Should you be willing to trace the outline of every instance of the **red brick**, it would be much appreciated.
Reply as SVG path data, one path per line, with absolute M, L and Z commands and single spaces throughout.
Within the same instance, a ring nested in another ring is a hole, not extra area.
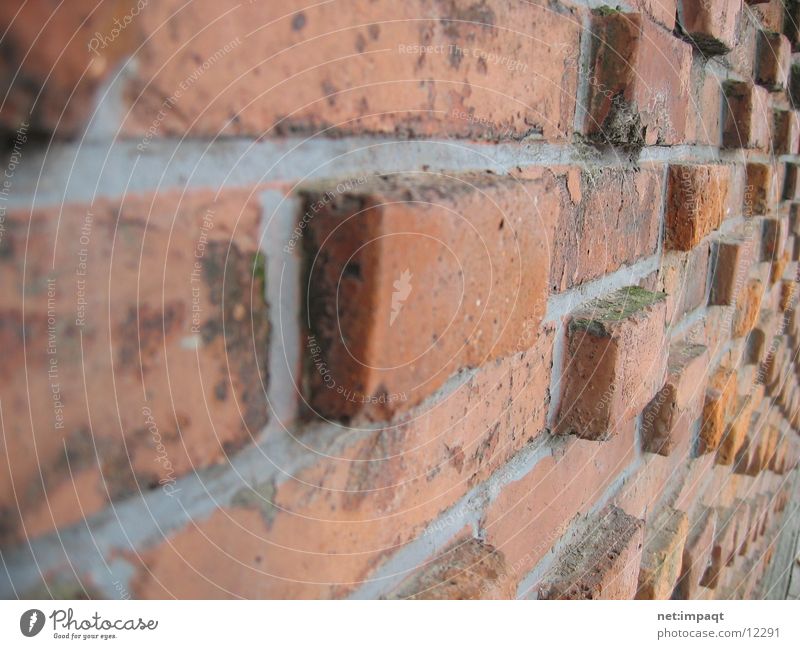
M 758 39 L 756 70 L 756 82 L 770 90 L 776 91 L 786 87 L 791 59 L 791 45 L 788 39 L 780 33 L 761 32 Z
M 798 165 L 791 163 L 786 163 L 785 176 L 783 191 L 783 196 L 784 200 L 796 200 L 800 199 L 800 186 L 798 169 Z
M 795 108 L 800 108 L 800 65 L 793 63 L 790 68 L 788 83 L 788 92 L 790 101 Z
M 641 434 L 644 442 L 644 449 L 649 452 L 667 455 L 678 445 L 682 436 L 688 434 L 690 426 L 700 415 L 703 406 L 709 359 L 707 348 L 703 345 L 684 343 L 678 343 L 671 346 L 669 355 L 667 381 L 646 408 L 643 414 Z
M 7 418 L 4 444 L 14 470 L 0 470 L 0 508 L 16 510 L 11 484 L 21 498 L 29 537 L 84 519 L 108 503 L 170 482 L 192 470 L 227 461 L 228 455 L 259 435 L 268 418 L 266 349 L 269 333 L 259 250 L 261 210 L 248 190 L 227 190 L 216 196 L 211 190 L 150 196 L 127 196 L 122 204 L 105 200 L 86 205 L 8 214 L 2 245 L 8 254 L 0 253 L 2 345 L 7 351 L 0 375 L 4 407 L 16 412 L 30 411 L 33 416 Z M 57 421 L 52 404 L 53 384 L 60 391 L 64 420 Z M 56 354 L 47 354 L 48 329 L 52 323 Z M 29 258 L 23 267 L 15 254 L 27 247 Z M 21 367 L 28 367 L 28 387 L 18 379 Z M 48 278 L 54 281 L 52 310 L 48 302 Z M 57 361 L 57 374 L 49 376 L 52 361 Z M 46 500 L 52 497 L 58 504 L 51 510 Z
M 385 558 L 406 543 L 420 536 L 432 521 L 440 533 L 451 526 L 456 537 L 458 517 L 437 519 L 474 486 L 481 483 L 543 429 L 547 412 L 550 359 L 554 336 L 541 336 L 530 351 L 483 365 L 460 389 L 422 410 L 413 411 L 408 418 L 360 435 L 332 454 L 321 454 L 319 461 L 280 482 L 245 486 L 231 508 L 217 511 L 208 519 L 194 521 L 146 553 L 137 580 L 137 595 L 156 598 L 171 592 L 178 596 L 206 597 L 238 595 L 245 597 L 341 597 L 355 589 Z M 214 564 L 210 573 L 202 567 Z
M 721 82 L 698 56 L 693 59 L 690 81 L 691 97 L 687 110 L 687 127 L 686 138 L 687 142 L 715 146 L 721 146 L 722 128 L 721 116 L 722 112 L 722 97 Z
M 712 589 L 716 588 L 719 584 L 720 576 L 727 565 L 735 550 L 735 538 L 736 512 L 735 508 L 725 509 L 717 508 L 717 524 L 711 554 L 711 561 L 700 581 L 700 585 Z
M 725 96 L 725 114 L 723 130 L 723 145 L 728 148 L 754 149 L 764 151 L 768 149 L 771 137 L 772 110 L 768 90 L 748 83 L 736 81 L 726 81 L 723 85 Z
M 687 515 L 683 512 L 667 507 L 660 515 L 649 521 L 645 531 L 645 539 L 638 579 L 636 599 L 670 599 L 680 574 L 684 548 L 689 528 Z
M 682 319 L 684 315 L 705 304 L 710 252 L 710 245 L 706 242 L 702 242 L 689 252 L 675 251 L 667 251 L 663 253 L 659 276 L 659 289 L 667 294 L 667 320 L 670 325 L 675 324 Z
M 638 170 L 616 169 L 600 169 L 580 175 L 580 191 L 573 191 L 569 201 L 575 206 L 561 211 L 551 272 L 553 291 L 565 290 L 618 269 L 655 253 L 658 245 L 663 188 L 663 167 L 643 165 Z
M 603 440 L 615 435 L 618 426 L 638 414 L 663 383 L 666 367 L 665 322 L 665 295 L 629 286 L 606 297 L 589 302 L 571 315 L 568 323 L 563 388 L 557 430 L 562 433 L 573 433 L 588 439 Z
M 731 331 L 733 337 L 738 338 L 747 335 L 754 327 L 758 318 L 764 289 L 763 283 L 759 279 L 751 278 L 745 285 L 738 298 Z
M 721 368 L 710 378 L 706 394 L 703 415 L 703 421 L 699 436 L 698 453 L 703 454 L 717 449 L 724 433 L 727 421 L 735 405 L 736 391 L 736 374 L 732 370 Z
M 689 98 L 688 87 L 685 81 L 689 77 L 691 65 L 691 47 L 652 24 L 642 14 L 598 11 L 591 16 L 592 45 L 590 71 L 590 91 L 584 133 L 603 141 L 618 145 L 673 144 L 684 141 Z
M 800 142 L 800 124 L 798 124 L 798 115 L 797 111 L 776 109 L 773 114 L 774 117 L 772 149 L 775 154 L 790 154 L 794 155 L 798 153 L 798 145 Z
M 781 32 L 783 28 L 785 10 L 785 0 L 746 0 L 748 4 L 752 6 L 752 11 L 762 28 L 768 32 Z
M 694 247 L 708 234 L 718 228 L 722 222 L 729 189 L 730 171 L 727 166 L 703 165 L 673 165 L 669 167 L 668 176 L 665 248 L 673 250 L 689 250 Z
M 779 308 L 782 312 L 786 312 L 794 304 L 797 293 L 797 282 L 793 280 L 785 280 L 781 282 L 780 291 L 780 299 Z
M 723 238 L 715 243 L 714 250 L 714 258 L 712 262 L 712 275 L 709 304 L 716 305 L 731 305 L 735 303 L 748 272 L 755 258 L 753 242 L 734 238 Z
M 783 219 L 769 218 L 762 221 L 761 254 L 760 261 L 771 262 L 781 257 L 783 253 L 787 237 L 787 233 Z
M 675 23 L 677 0 L 632 0 L 631 5 L 650 16 L 651 18 L 671 31 L 675 28 Z
M 536 566 L 565 532 L 576 514 L 586 514 L 607 489 L 635 457 L 635 421 L 630 421 L 616 437 L 601 445 L 594 442 L 573 437 L 568 438 L 548 456 L 538 462 L 534 468 L 523 477 L 505 486 L 487 509 L 482 526 L 487 541 L 503 551 L 509 564 L 516 567 L 517 574 L 524 575 Z
M 173 0 L 150 5 L 142 15 L 142 27 L 150 36 L 139 52 L 137 70 L 127 93 L 133 103 L 125 132 L 142 135 L 153 123 L 163 102 L 203 68 L 203 74 L 180 95 L 178 106 L 156 125 L 162 135 L 256 136 L 325 130 L 328 134 L 379 133 L 418 136 L 445 135 L 492 139 L 540 133 L 547 140 L 565 139 L 573 130 L 580 20 L 575 10 L 553 11 L 545 0 L 517 5 L 495 0 L 478 4 L 460 1 L 441 4 L 420 0 L 343 5 L 299 1 L 242 3 L 233 12 L 225 2 L 201 0 L 184 7 L 183 2 Z M 206 69 L 201 67 L 213 54 L 232 42 L 231 52 Z M 524 25 L 533 26 L 548 39 L 531 38 Z
M 681 573 L 676 592 L 680 599 L 697 599 L 700 581 L 709 566 L 717 519 L 717 511 L 711 508 L 702 508 L 695 521 L 690 528 L 686 543 L 683 550 Z
M 644 525 L 642 521 L 628 515 L 621 509 L 612 506 L 607 508 L 588 524 L 590 528 L 583 539 L 566 549 L 555 568 L 546 576 L 539 588 L 539 599 L 632 599 L 637 590 L 637 576 L 642 547 Z
M 421 569 L 419 573 L 409 578 L 391 595 L 390 599 L 443 600 L 514 599 L 516 592 L 502 553 L 476 539 L 458 541 Z
M 758 163 L 747 163 L 746 168 L 746 179 L 745 202 L 743 209 L 745 216 L 764 215 L 770 214 L 774 210 L 777 200 L 772 191 L 773 171 L 770 165 Z
M 310 223 L 303 242 L 309 268 L 306 281 L 310 318 L 308 382 L 312 408 L 323 416 L 348 418 L 359 414 L 377 420 L 408 409 L 436 391 L 453 372 L 525 350 L 538 327 L 546 307 L 553 224 L 559 208 L 559 196 L 553 189 L 553 177 L 546 172 L 538 180 L 520 180 L 479 173 L 458 178 L 394 176 L 374 179 L 325 203 L 333 193 L 322 188 L 304 190 L 306 211 L 322 205 Z
M 677 19 L 679 24 L 690 40 L 697 48 L 710 55 L 722 54 L 732 49 L 735 43 L 737 17 L 740 11 L 741 3 L 737 0 L 711 0 L 700 2 L 693 0 L 679 0 Z
M 733 414 L 733 418 L 727 428 L 721 440 L 717 451 L 716 460 L 717 464 L 728 466 L 733 464 L 749 430 L 752 413 L 755 405 L 750 395 L 740 399 Z
M 142 8 L 137 3 L 124 0 L 111 0 L 99 3 L 93 0 L 76 0 L 68 5 L 54 4 L 46 0 L 9 0 L 0 6 L 0 30 L 3 34 L 4 55 L 0 67 L 0 90 L 4 98 L 0 115 L 0 124 L 10 131 L 26 122 L 35 131 L 56 131 L 64 135 L 76 135 L 92 111 L 94 95 L 100 85 L 114 70 L 119 61 L 133 51 L 143 39 L 139 21 L 134 13 L 139 14 Z M 123 21 L 126 16 L 131 18 L 130 24 L 120 30 L 115 21 Z
M 792 45 L 793 51 L 796 51 L 800 45 L 800 3 L 795 0 L 789 0 L 786 4 L 786 12 L 784 17 L 783 32 L 787 37 Z

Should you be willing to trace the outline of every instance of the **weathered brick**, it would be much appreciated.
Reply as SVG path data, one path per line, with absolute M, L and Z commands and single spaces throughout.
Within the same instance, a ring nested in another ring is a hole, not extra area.
M 800 65 L 793 63 L 790 68 L 788 83 L 788 92 L 790 101 L 795 108 L 800 108 Z
M 502 547 L 508 564 L 515 567 L 516 574 L 524 575 L 535 567 L 565 533 L 576 514 L 586 514 L 635 457 L 635 420 L 625 425 L 618 435 L 601 445 L 575 437 L 565 438 L 529 472 L 520 479 L 505 486 L 487 509 L 481 527 L 487 541 L 496 547 Z M 574 470 L 580 466 L 579 474 Z
M 710 378 L 706 394 L 703 415 L 703 421 L 699 436 L 698 453 L 703 454 L 716 450 L 723 436 L 728 418 L 735 404 L 736 392 L 736 374 L 732 370 L 721 368 Z
M 380 133 L 418 136 L 449 135 L 489 139 L 539 135 L 548 140 L 566 139 L 573 126 L 581 22 L 575 9 L 552 10 L 544 0 L 514 6 L 497 0 L 479 3 L 376 2 L 354 7 L 293 1 L 281 3 L 255 2 L 238 5 L 235 10 L 215 0 L 201 0 L 186 6 L 174 0 L 150 5 L 140 20 L 149 37 L 138 53 L 138 67 L 126 94 L 133 101 L 125 132 L 141 135 L 154 124 L 162 135 L 257 136 L 292 133 Z M 177 108 L 155 123 L 164 99 L 178 91 Z M 532 25 L 548 39 L 530 38 L 519 26 Z M 227 45 L 230 53 L 219 54 Z
M 632 0 L 631 4 L 635 7 L 646 13 L 650 16 L 657 22 L 663 25 L 671 31 L 675 26 L 677 0 Z
M 797 111 L 776 109 L 773 113 L 774 118 L 772 134 L 773 134 L 772 149 L 775 154 L 790 154 L 794 155 L 798 153 L 798 146 L 800 135 L 800 124 L 798 124 L 798 116 Z
M 667 322 L 672 326 L 682 319 L 684 315 L 705 304 L 710 252 L 710 245 L 706 242 L 702 242 L 689 252 L 675 251 L 665 251 L 662 257 L 661 266 L 659 270 L 659 280 L 658 289 L 667 294 Z
M 760 261 L 772 262 L 782 256 L 786 242 L 787 237 L 787 233 L 783 219 L 769 218 L 762 221 L 761 252 Z
M 515 595 L 515 588 L 509 577 L 509 571 L 504 560 L 502 552 L 475 539 L 467 539 L 458 541 L 425 566 L 420 572 L 407 579 L 390 598 L 394 599 L 437 600 L 513 599 Z
M 677 585 L 676 594 L 680 599 L 697 599 L 700 581 L 709 566 L 716 527 L 717 513 L 713 508 L 702 508 L 690 528 L 685 546 L 684 545 L 680 578 Z
M 745 202 L 743 212 L 746 216 L 763 215 L 770 214 L 775 206 L 775 198 L 772 191 L 773 171 L 770 165 L 758 163 L 747 163 L 746 168 L 746 179 Z
M 571 314 L 566 331 L 565 373 L 557 429 L 560 433 L 573 433 L 588 439 L 602 440 L 615 435 L 618 426 L 639 413 L 663 383 L 666 367 L 665 322 L 665 295 L 629 286 L 603 298 L 593 300 Z
M 752 278 L 748 280 L 738 298 L 731 331 L 733 337 L 738 338 L 746 335 L 752 330 L 756 323 L 761 305 L 762 297 L 764 294 L 764 286 L 760 279 Z
M 628 515 L 621 509 L 611 506 L 599 514 L 596 519 L 589 522 L 590 529 L 583 539 L 566 549 L 555 567 L 544 579 L 539 588 L 539 599 L 630 599 L 636 594 L 638 569 L 642 548 L 644 522 Z
M 737 18 L 741 7 L 740 3 L 727 0 L 710 0 L 706 2 L 696 2 L 692 0 L 679 0 L 677 19 L 678 23 L 690 42 L 694 44 L 697 48 L 709 55 L 716 55 L 725 53 L 732 49 L 735 43 L 736 27 Z
M 518 180 L 479 173 L 458 178 L 395 176 L 371 180 L 328 201 L 331 192 L 321 187 L 304 190 L 306 211 L 321 204 L 302 241 L 309 268 L 304 285 L 308 287 L 309 331 L 307 377 L 312 408 L 322 416 L 344 418 L 361 415 L 378 420 L 407 409 L 434 393 L 453 372 L 525 350 L 536 332 L 546 307 L 552 235 L 560 204 L 552 176 L 545 172 L 537 179 Z
M 753 399 L 749 395 L 740 399 L 732 416 L 733 417 L 724 434 L 717 449 L 716 460 L 717 464 L 728 466 L 732 465 L 744 441 L 749 428 L 754 406 L 755 406 Z
M 786 163 L 785 174 L 783 189 L 783 196 L 784 200 L 792 200 L 792 201 L 800 199 L 800 181 L 798 169 L 798 165 L 791 163 Z
M 715 146 L 720 146 L 722 141 L 722 101 L 721 80 L 716 77 L 708 65 L 699 57 L 693 58 L 690 85 L 691 99 L 688 107 L 686 135 L 687 142 Z
M 710 589 L 716 588 L 719 584 L 720 576 L 727 565 L 735 550 L 735 520 L 736 512 L 734 508 L 725 509 L 717 508 L 717 524 L 711 554 L 710 564 L 701 578 L 700 585 Z
M 733 81 L 726 81 L 723 85 L 725 96 L 725 115 L 723 129 L 723 145 L 728 148 L 754 149 L 763 151 L 767 150 L 771 139 L 772 110 L 768 90 L 745 82 Z
M 796 0 L 787 0 L 785 4 L 786 8 L 786 12 L 784 17 L 783 32 L 787 37 L 792 45 L 792 50 L 795 52 L 800 44 L 800 3 Z
M 666 213 L 666 230 L 665 245 L 667 249 L 687 251 L 694 247 L 708 234 L 719 227 L 725 215 L 724 211 L 729 189 L 730 171 L 727 166 L 703 165 L 674 165 L 669 166 Z
M 645 451 L 667 455 L 679 444 L 681 437 L 689 432 L 689 426 L 700 416 L 704 401 L 705 388 L 708 378 L 708 350 L 704 345 L 685 343 L 678 343 L 671 346 L 669 355 L 667 381 L 644 410 L 642 421 L 642 435 Z
M 689 98 L 687 80 L 691 67 L 691 47 L 649 22 L 642 14 L 598 11 L 592 14 L 591 21 L 590 88 L 584 132 L 604 142 L 626 146 L 640 146 L 646 144 L 673 144 L 684 141 Z
M 785 10 L 785 0 L 745 0 L 751 6 L 751 10 L 763 30 L 772 33 L 777 33 L 781 32 L 783 28 Z
M 655 253 L 658 245 L 663 188 L 663 166 L 643 164 L 639 169 L 599 169 L 573 177 L 580 190 L 573 189 L 563 203 L 573 207 L 561 211 L 552 258 L 551 279 L 553 291 L 565 290 L 618 269 Z M 570 178 L 567 179 L 567 191 L 571 188 Z
M 782 34 L 769 32 L 761 32 L 759 36 L 757 51 L 756 74 L 755 78 L 758 83 L 770 90 L 777 91 L 786 87 L 791 59 L 791 45 L 788 39 Z
M 686 541 L 689 527 L 687 515 L 683 512 L 667 507 L 661 514 L 649 522 L 646 528 L 643 552 L 638 578 L 637 599 L 670 599 L 680 574 L 684 548 Z
M 0 250 L 2 346 L 8 351 L 0 375 L 4 406 L 19 412 L 30 410 L 32 416 L 6 420 L 5 449 L 14 466 L 12 474 L 0 468 L 1 509 L 14 508 L 12 483 L 23 505 L 27 535 L 33 536 L 92 514 L 109 502 L 171 483 L 189 471 L 224 462 L 229 455 L 260 434 L 270 415 L 265 390 L 269 383 L 266 353 L 269 336 L 263 259 L 259 251 L 260 208 L 249 190 L 202 191 L 126 197 L 123 204 L 101 199 L 90 205 L 73 204 L 60 208 L 9 213 Z M 28 367 L 28 388 L 18 380 L 20 367 Z M 27 247 L 29 256 L 24 266 L 15 253 Z M 62 405 L 57 412 L 52 406 L 55 391 Z M 52 497 L 59 504 L 51 511 L 46 500 Z M 35 437 L 37 453 L 30 451 Z
M 62 135 L 72 136 L 78 133 L 91 113 L 94 94 L 102 83 L 114 70 L 118 62 L 134 50 L 144 38 L 136 17 L 143 9 L 142 3 L 115 0 L 99 3 L 89 0 L 76 0 L 68 5 L 55 5 L 47 0 L 9 0 L 0 6 L 0 30 L 3 34 L 4 55 L 0 67 L 0 90 L 4 98 L 0 112 L 0 124 L 11 132 L 23 124 L 35 131 L 57 131 Z M 123 16 L 132 16 L 131 23 L 124 28 L 118 28 Z
M 709 304 L 716 305 L 731 305 L 735 303 L 747 276 L 749 269 L 755 258 L 754 242 L 736 238 L 727 237 L 715 242 L 712 264 L 712 274 Z

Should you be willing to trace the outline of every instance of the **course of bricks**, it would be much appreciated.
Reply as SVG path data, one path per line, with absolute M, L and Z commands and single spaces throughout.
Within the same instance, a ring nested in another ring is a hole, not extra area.
M 703 599 L 782 598 L 788 596 L 800 522 L 800 305 L 800 3 L 793 0 L 627 0 L 610 7 L 596 0 L 220 1 L 76 0 L 67 6 L 40 0 L 6 0 L 1 7 L 0 119 L 9 161 L 0 182 L 0 556 L 2 597 Z

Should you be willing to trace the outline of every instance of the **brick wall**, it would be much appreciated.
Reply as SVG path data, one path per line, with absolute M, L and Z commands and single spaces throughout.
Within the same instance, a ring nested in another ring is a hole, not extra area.
M 0 535 L 4 597 L 363 598 L 750 598 L 787 596 L 798 530 L 800 434 L 800 313 L 797 294 L 800 227 L 800 2 L 725 0 L 629 0 L 612 9 L 594 0 L 350 2 L 84 1 L 58 7 L 44 0 L 8 1 L 0 9 L 4 51 L 0 113 L 8 159 L 0 195 L 0 424 Z

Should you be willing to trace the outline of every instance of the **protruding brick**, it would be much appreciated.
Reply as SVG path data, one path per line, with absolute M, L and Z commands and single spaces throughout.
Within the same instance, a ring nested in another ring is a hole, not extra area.
M 762 297 L 764 293 L 764 286 L 760 279 L 755 278 L 751 278 L 746 283 L 743 290 L 738 297 L 736 308 L 732 325 L 732 337 L 737 338 L 747 335 L 753 328 L 757 321 L 761 305 Z
M 691 65 L 691 48 L 662 29 L 656 27 L 641 14 L 615 11 L 595 11 L 591 17 L 592 50 L 591 55 L 590 92 L 584 128 L 585 133 L 604 142 L 628 146 L 641 146 L 645 144 L 674 144 L 684 140 L 686 128 L 687 107 L 689 102 L 688 85 L 683 81 L 689 77 Z
M 652 17 L 652 19 L 661 24 L 671 31 L 675 28 L 675 24 L 677 0 L 632 0 L 631 4 Z
M 725 432 L 717 450 L 716 463 L 721 465 L 728 466 L 732 465 L 739 451 L 749 429 L 754 405 L 753 399 L 749 395 L 740 399 L 737 405 L 732 419 Z
M 502 552 L 476 539 L 458 541 L 427 565 L 418 573 L 407 579 L 389 599 L 442 600 L 514 599 L 515 589 L 510 577 Z
M 791 61 L 791 45 L 789 41 L 784 35 L 777 33 L 761 32 L 758 39 L 756 70 L 755 79 L 761 85 L 772 91 L 781 90 L 787 86 L 789 69 Z
M 621 267 L 635 262 L 656 252 L 660 233 L 664 182 L 663 165 L 642 165 L 636 169 L 610 167 L 593 169 L 589 172 L 570 171 L 564 183 L 574 206 L 562 211 L 558 225 L 551 269 L 552 291 L 562 291 L 617 270 Z
M 795 51 L 800 47 L 800 2 L 797 0 L 786 0 L 785 4 L 786 12 L 784 17 L 783 30 L 784 35 L 786 35 L 792 46 L 792 50 Z
M 676 590 L 676 595 L 682 599 L 696 599 L 700 588 L 700 581 L 710 564 L 711 554 L 716 527 L 717 517 L 717 511 L 711 508 L 702 508 L 693 524 L 691 525 L 683 552 L 681 573 Z
M 681 564 L 689 527 L 687 514 L 676 509 L 666 508 L 661 514 L 648 523 L 642 555 L 642 560 L 638 578 L 637 599 L 670 599 L 681 570 Z
M 786 165 L 783 189 L 783 196 L 784 200 L 800 200 L 800 166 L 793 163 L 787 163 Z
M 674 250 L 689 250 L 697 245 L 705 236 L 719 227 L 725 215 L 725 207 L 729 191 L 730 171 L 728 167 L 713 165 L 670 165 L 668 173 L 668 184 L 666 214 L 666 230 L 665 247 Z
M 557 430 L 562 433 L 573 433 L 588 439 L 603 440 L 615 434 L 618 427 L 640 412 L 663 383 L 667 359 L 665 339 L 665 295 L 636 287 L 628 287 L 603 298 L 591 301 L 570 316 L 567 332 L 564 385 Z
M 688 252 L 678 251 L 663 251 L 659 277 L 658 289 L 667 294 L 667 320 L 670 325 L 677 324 L 686 314 L 700 306 L 705 306 L 708 271 L 710 260 L 710 244 L 704 241 Z
M 685 343 L 673 344 L 670 350 L 667 379 L 665 384 L 645 409 L 642 420 L 642 434 L 644 449 L 648 452 L 668 455 L 679 443 L 683 435 L 688 434 L 691 425 L 701 413 L 704 402 L 705 388 L 708 378 L 708 349 L 703 345 Z
M 714 451 L 719 445 L 724 433 L 728 417 L 735 404 L 736 392 L 736 374 L 732 370 L 721 368 L 710 378 L 706 394 L 703 415 L 703 420 L 699 436 L 698 453 L 702 454 Z
M 738 296 L 740 287 L 744 284 L 747 273 L 754 259 L 754 247 L 751 242 L 734 238 L 724 238 L 715 243 L 712 264 L 712 275 L 709 304 L 716 305 L 731 305 L 735 303 Z
M 759 163 L 747 163 L 746 168 L 746 177 L 745 200 L 743 207 L 743 215 L 748 216 L 769 214 L 771 209 L 775 207 L 775 198 L 772 192 L 773 171 L 770 165 Z
M 768 90 L 745 82 L 733 81 L 726 81 L 723 85 L 726 99 L 725 104 L 725 117 L 723 129 L 723 145 L 728 148 L 734 148 L 753 149 L 766 151 L 771 140 L 770 128 L 772 119 L 772 112 Z
M 339 194 L 325 187 L 304 189 L 306 211 L 316 211 L 302 239 L 308 267 L 306 280 L 310 326 L 306 372 L 312 407 L 324 416 L 348 418 L 358 414 L 377 420 L 415 405 L 435 391 L 454 371 L 527 349 L 535 339 L 546 305 L 552 234 L 560 203 L 551 174 L 545 172 L 539 179 L 520 180 L 479 173 L 458 178 L 403 176 L 376 177 Z
M 788 110 L 776 109 L 773 113 L 772 146 L 773 152 L 778 155 L 787 154 L 797 154 L 800 141 L 800 124 L 798 121 L 798 113 L 792 109 Z
M 760 261 L 768 262 L 772 262 L 780 257 L 783 253 L 786 242 L 787 234 L 783 219 L 769 218 L 763 220 L 762 224 L 761 251 Z
M 643 541 L 644 522 L 627 514 L 618 507 L 609 506 L 594 520 L 588 521 L 589 528 L 583 538 L 566 549 L 556 565 L 544 579 L 538 590 L 539 599 L 633 599 L 637 589 L 637 577 Z
M 794 304 L 797 292 L 798 283 L 794 280 L 785 280 L 781 282 L 780 291 L 780 297 L 779 308 L 782 312 L 786 311 Z
M 717 508 L 717 522 L 711 554 L 711 560 L 710 564 L 701 578 L 700 585 L 712 589 L 717 588 L 722 573 L 735 551 L 736 510 L 732 507 L 727 509 Z
M 697 48 L 709 55 L 716 55 L 723 54 L 731 50 L 735 43 L 736 23 L 741 6 L 739 2 L 732 2 L 728 0 L 711 0 L 700 2 L 693 0 L 679 0 L 677 19 L 680 26 L 687 37 Z

